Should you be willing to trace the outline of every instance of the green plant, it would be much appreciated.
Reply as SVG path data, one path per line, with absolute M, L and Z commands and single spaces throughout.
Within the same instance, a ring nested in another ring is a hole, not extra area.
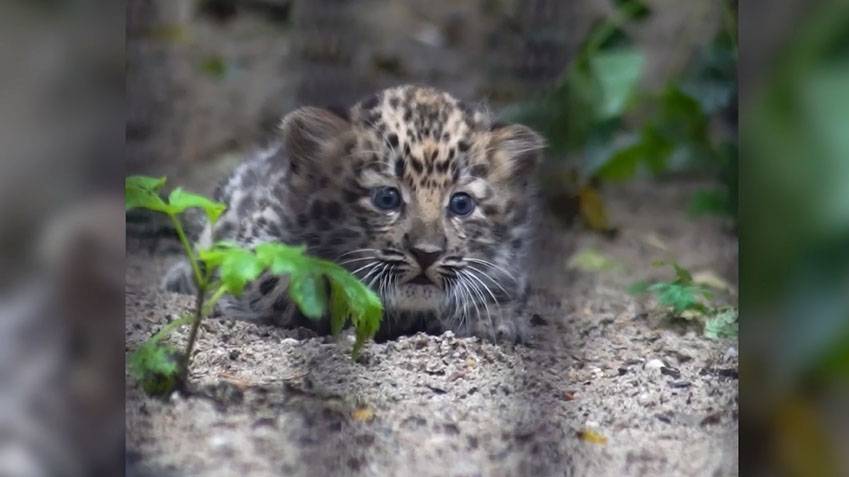
M 696 170 L 718 178 L 718 186 L 697 193 L 690 208 L 694 214 L 715 213 L 735 215 L 737 206 L 737 139 L 732 131 L 736 125 L 736 21 L 733 9 L 727 8 L 726 22 L 711 42 L 695 54 L 686 68 L 666 79 L 665 86 L 650 90 L 641 87 L 645 74 L 646 55 L 630 35 L 651 12 L 641 1 L 616 1 L 612 15 L 595 26 L 563 74 L 548 92 L 504 111 L 505 120 L 529 124 L 545 136 L 554 165 L 544 178 L 544 187 L 555 197 L 564 189 L 573 193 L 578 212 L 590 228 L 604 232 L 610 228 L 597 190 L 601 183 L 629 180 L 645 172 L 654 175 L 670 171 Z
M 142 208 L 166 214 L 172 222 L 191 268 L 197 291 L 193 312 L 169 324 L 145 342 L 130 358 L 130 372 L 149 394 L 164 394 L 185 383 L 190 364 L 191 353 L 202 318 L 211 312 L 216 302 L 227 294 L 239 297 L 247 284 L 264 273 L 288 276 L 288 296 L 309 319 L 319 319 L 329 312 L 332 332 L 337 333 L 349 322 L 356 328 L 356 339 L 351 355 L 356 357 L 366 340 L 374 336 L 380 324 L 383 308 L 378 297 L 345 269 L 334 263 L 305 255 L 305 248 L 270 242 L 258 244 L 252 249 L 247 249 L 235 243 L 223 241 L 215 243 L 208 248 L 197 250 L 189 243 L 179 216 L 189 208 L 201 208 L 209 221 L 213 225 L 225 210 L 226 205 L 178 188 L 173 190 L 166 201 L 159 195 L 166 179 L 132 175 L 125 180 L 126 209 Z M 162 343 L 162 339 L 181 325 L 192 325 L 185 351 L 182 354 Z
M 656 262 L 656 266 L 669 266 L 676 272 L 673 280 L 650 283 L 644 281 L 635 283 L 629 290 L 632 294 L 650 293 L 660 304 L 668 309 L 672 317 L 691 320 L 695 319 L 703 324 L 703 333 L 707 338 L 716 339 L 736 336 L 738 331 L 738 313 L 736 309 L 725 306 L 714 306 L 712 302 L 714 295 L 712 290 L 706 285 L 695 280 L 690 272 L 676 263 Z

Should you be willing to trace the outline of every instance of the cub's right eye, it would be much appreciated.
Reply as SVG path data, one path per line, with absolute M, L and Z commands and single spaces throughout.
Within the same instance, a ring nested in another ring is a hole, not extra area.
M 395 187 L 379 187 L 372 190 L 371 195 L 372 201 L 376 207 L 382 210 L 393 210 L 400 207 L 402 201 L 400 192 Z

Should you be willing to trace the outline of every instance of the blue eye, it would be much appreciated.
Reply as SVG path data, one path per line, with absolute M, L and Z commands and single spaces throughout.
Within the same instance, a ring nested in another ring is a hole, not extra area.
M 371 196 L 373 202 L 376 207 L 383 210 L 390 210 L 397 209 L 401 204 L 401 196 L 399 191 L 393 187 L 378 187 L 373 190 Z
M 474 209 L 476 204 L 473 198 L 468 194 L 463 192 L 459 192 L 452 195 L 450 199 L 448 209 L 454 214 L 460 216 L 465 216 L 471 213 Z

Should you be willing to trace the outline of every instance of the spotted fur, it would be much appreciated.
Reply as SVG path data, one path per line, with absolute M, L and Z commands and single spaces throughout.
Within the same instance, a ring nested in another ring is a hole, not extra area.
M 466 105 L 446 93 L 424 87 L 404 86 L 381 91 L 343 113 L 305 106 L 287 115 L 282 121 L 277 142 L 237 168 L 216 194 L 229 208 L 214 228 L 207 226 L 199 241 L 201 247 L 226 239 L 249 245 L 269 240 L 306 245 L 309 253 L 340 263 L 380 294 L 387 313 L 378 337 L 390 337 L 419 330 L 435 332 L 451 328 L 455 333 L 513 340 L 521 338 L 525 323 L 518 311 L 526 296 L 528 254 L 531 249 L 537 210 L 535 172 L 543 142 L 535 132 L 522 125 L 493 125 L 486 111 Z M 285 325 L 306 324 L 286 299 L 286 279 L 260 277 L 241 298 L 225 301 L 224 308 L 231 314 L 247 318 L 270 318 Z M 397 210 L 383 211 L 372 202 L 375 189 L 394 186 L 403 198 Z M 474 199 L 476 206 L 469 216 L 456 216 L 447 208 L 451 195 L 463 191 Z M 169 288 L 186 290 L 185 265 L 167 278 Z M 312 326 L 327 331 L 326 320 Z

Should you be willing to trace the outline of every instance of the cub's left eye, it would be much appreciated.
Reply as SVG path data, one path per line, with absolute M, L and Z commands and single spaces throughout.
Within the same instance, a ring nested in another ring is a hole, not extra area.
M 476 204 L 473 198 L 468 194 L 464 192 L 458 192 L 451 196 L 448 207 L 451 213 L 460 216 L 465 216 L 470 214 L 474 209 Z
M 377 208 L 384 210 L 393 210 L 399 208 L 402 201 L 400 192 L 395 187 L 380 187 L 373 190 L 371 195 L 372 201 Z

